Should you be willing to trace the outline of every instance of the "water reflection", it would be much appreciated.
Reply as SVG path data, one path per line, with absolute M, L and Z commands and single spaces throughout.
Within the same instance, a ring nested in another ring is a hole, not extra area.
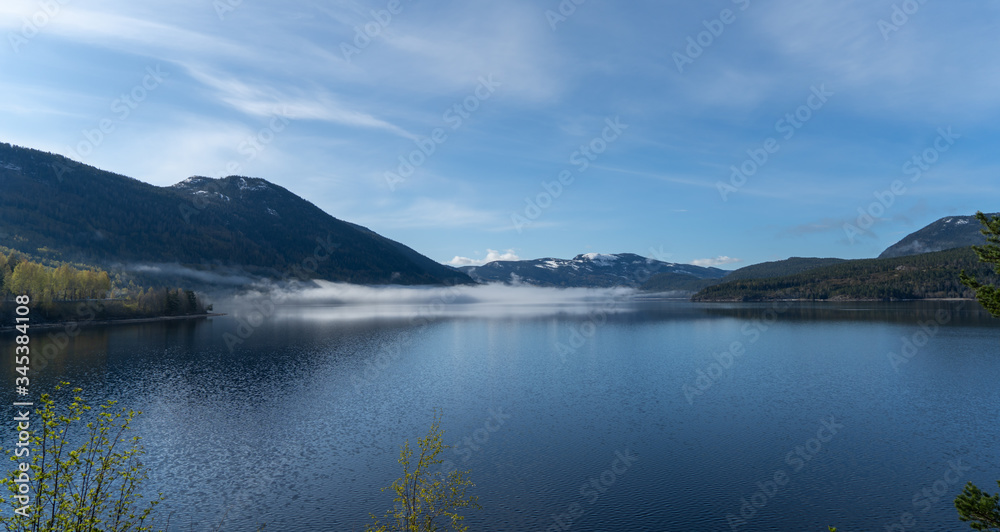
M 233 307 L 232 315 L 195 321 L 136 324 L 82 329 L 61 347 L 55 330 L 36 333 L 36 350 L 54 343 L 59 347 L 45 368 L 36 368 L 36 391 L 67 379 L 95 400 L 113 398 L 145 412 L 135 426 L 147 445 L 152 487 L 171 496 L 167 507 L 178 511 L 181 525 L 228 521 L 224 529 L 243 530 L 262 522 L 284 531 L 362 529 L 368 512 L 381 513 L 392 499 L 377 490 L 398 477 L 398 445 L 424 434 L 434 408 L 443 409 L 447 443 L 456 444 L 481 429 L 492 408 L 511 416 L 461 464 L 471 470 L 486 510 L 466 521 L 474 529 L 543 530 L 579 496 L 580 485 L 606 470 L 618 451 L 632 450 L 641 459 L 574 523 L 573 529 L 723 530 L 729 514 L 784 462 L 788 452 L 814 436 L 821 419 L 834 415 L 846 426 L 752 521 L 752 529 L 819 530 L 832 514 L 844 529 L 872 529 L 908 510 L 913 493 L 939 477 L 938 466 L 957 456 L 979 458 L 968 478 L 989 486 L 1000 456 L 992 443 L 1000 434 L 982 415 L 1000 408 L 994 381 L 1000 365 L 996 350 L 997 324 L 972 304 L 952 302 L 886 303 L 696 304 L 574 294 L 503 303 L 458 297 L 426 311 L 442 293 L 413 291 L 402 302 L 318 299 L 303 306 L 284 301 L 258 321 L 251 306 Z M 898 372 L 885 357 L 941 311 L 953 317 Z M 691 403 L 683 394 L 735 341 L 746 349 Z M 920 517 L 928 529 L 955 529 L 954 509 L 943 503 Z M 235 347 L 225 338 L 252 321 L 252 331 Z M 558 350 L 577 332 L 585 340 L 566 355 Z M 11 336 L 2 336 L 0 350 L 12 347 Z

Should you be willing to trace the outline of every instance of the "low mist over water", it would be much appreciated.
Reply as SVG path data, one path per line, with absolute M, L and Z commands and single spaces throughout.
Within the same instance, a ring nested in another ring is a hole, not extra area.
M 275 288 L 221 298 L 216 309 L 229 310 L 238 315 L 248 315 L 275 312 L 289 312 L 301 315 L 301 319 L 325 321 L 383 319 L 408 320 L 453 317 L 480 318 L 515 316 L 529 317 L 564 314 L 577 315 L 599 312 L 604 313 L 633 312 L 634 308 L 627 304 L 640 297 L 641 293 L 631 288 L 546 288 L 527 286 L 508 286 L 500 284 L 442 287 L 365 286 L 317 281 L 318 287 L 292 290 Z

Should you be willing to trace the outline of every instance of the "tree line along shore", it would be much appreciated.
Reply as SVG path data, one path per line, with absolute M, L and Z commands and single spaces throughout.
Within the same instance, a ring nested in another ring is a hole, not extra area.
M 52 262 L 48 265 L 21 252 L 0 247 L 0 329 L 14 323 L 15 309 L 14 297 L 24 295 L 30 296 L 33 324 L 40 324 L 76 321 L 112 321 L 207 315 L 213 308 L 198 294 L 190 289 L 158 286 L 144 286 L 119 274 L 113 274 L 99 268 L 62 262 Z

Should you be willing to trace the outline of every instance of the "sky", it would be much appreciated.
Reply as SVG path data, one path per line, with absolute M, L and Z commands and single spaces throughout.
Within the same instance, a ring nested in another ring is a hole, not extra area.
M 168 186 L 195 175 L 261 177 L 287 188 L 340 219 L 359 223 L 443 263 L 457 265 L 591 253 L 633 253 L 665 261 L 731 268 L 794 256 L 871 258 L 909 233 L 944 216 L 998 211 L 1000 195 L 1000 0 L 701 0 L 697 1 L 607 0 L 373 0 L 287 1 L 239 0 L 4 0 L 0 11 L 0 141 L 48 151 L 159 186 Z

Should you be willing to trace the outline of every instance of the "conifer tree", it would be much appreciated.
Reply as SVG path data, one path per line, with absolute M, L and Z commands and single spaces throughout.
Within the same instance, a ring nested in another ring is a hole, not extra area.
M 954 502 L 962 522 L 969 522 L 972 529 L 983 531 L 1000 531 L 1000 494 L 988 495 L 970 481 Z M 981 212 L 977 212 L 976 217 L 984 227 L 980 230 L 987 240 L 987 244 L 973 247 L 980 261 L 993 265 L 995 272 L 1000 276 L 1000 217 L 996 216 L 989 217 Z M 975 291 L 977 300 L 995 317 L 1000 317 L 1000 289 L 994 285 L 984 284 L 962 271 L 961 282 Z
M 1000 494 L 989 495 L 985 493 L 971 482 L 968 482 L 962 493 L 953 501 L 960 516 L 960 521 L 969 522 L 972 529 L 982 531 L 993 531 L 1000 530 Z
M 984 227 L 980 230 L 987 240 L 987 244 L 980 246 L 973 246 L 973 249 L 981 262 L 993 265 L 995 273 L 1000 276 L 1000 217 L 996 216 L 990 217 L 981 212 L 977 212 L 976 217 Z M 1000 289 L 994 285 L 982 283 L 975 278 L 969 275 L 963 270 L 960 277 L 961 282 L 976 292 L 976 297 L 980 304 L 995 317 L 1000 317 Z

